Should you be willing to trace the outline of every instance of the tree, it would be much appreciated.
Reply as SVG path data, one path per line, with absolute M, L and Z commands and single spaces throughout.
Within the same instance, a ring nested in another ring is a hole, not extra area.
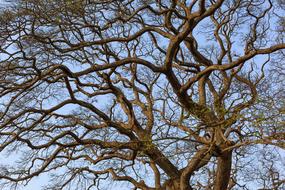
M 280 158 L 285 147 L 284 116 L 285 101 L 284 96 L 284 31 L 282 14 L 284 10 L 283 1 L 261 0 L 120 0 L 20 0 L 12 7 L 1 9 L 0 26 L 0 117 L 1 152 L 17 158 L 17 165 L 2 164 L 0 178 L 3 185 L 15 188 L 44 173 L 51 174 L 51 181 L 45 189 L 98 189 L 106 187 L 110 181 L 122 184 L 129 188 L 149 190 L 154 189 L 169 190 L 212 189 L 216 190 L 261 188 L 266 189 L 283 189 L 285 177 Z

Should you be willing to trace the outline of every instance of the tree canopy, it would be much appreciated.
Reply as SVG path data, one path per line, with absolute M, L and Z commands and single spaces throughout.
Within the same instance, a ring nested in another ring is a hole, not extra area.
M 0 10 L 0 154 L 15 158 L 14 164 L 1 160 L 0 181 L 2 188 L 16 188 L 45 173 L 50 174 L 50 181 L 42 189 L 110 189 L 110 183 L 118 184 L 120 188 L 148 190 L 190 190 L 279 189 L 285 188 L 284 158 L 285 140 L 284 120 L 285 110 L 284 1 L 260 0 L 19 0 Z

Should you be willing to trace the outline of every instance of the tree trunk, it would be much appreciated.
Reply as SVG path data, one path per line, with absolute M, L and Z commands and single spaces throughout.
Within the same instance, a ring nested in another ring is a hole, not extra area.
M 179 190 L 181 189 L 180 184 L 180 179 L 178 178 L 176 179 L 170 179 L 165 182 L 162 188 L 162 190 Z M 186 190 L 193 190 L 190 186 L 189 189 Z
M 217 170 L 215 179 L 214 190 L 227 190 L 228 185 L 229 183 L 231 171 L 232 155 L 232 151 L 228 151 L 219 156 L 218 159 Z

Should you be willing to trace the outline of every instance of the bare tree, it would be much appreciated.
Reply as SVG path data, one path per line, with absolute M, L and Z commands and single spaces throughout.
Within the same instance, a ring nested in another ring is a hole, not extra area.
M 44 189 L 107 189 L 110 182 L 126 184 L 128 188 L 147 190 L 173 190 L 212 189 L 216 190 L 261 188 L 266 189 L 283 189 L 285 177 L 282 171 L 282 152 L 285 147 L 284 116 L 285 112 L 284 83 L 284 50 L 283 1 L 261 0 L 74 0 L 20 0 L 13 6 L 1 10 L 0 23 L 0 145 L 2 154 L 16 155 L 17 162 L 12 166 L 1 161 L 0 178 L 3 186 L 17 189 L 18 184 L 26 184 L 33 178 L 44 173 L 51 174 L 51 181 Z

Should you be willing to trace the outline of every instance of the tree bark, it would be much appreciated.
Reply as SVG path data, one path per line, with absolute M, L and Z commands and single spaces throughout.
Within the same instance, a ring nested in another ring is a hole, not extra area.
M 228 185 L 229 183 L 231 171 L 232 155 L 232 151 L 228 151 L 219 156 L 218 159 L 217 170 L 216 175 L 214 187 L 214 190 L 227 190 Z
M 153 147 L 147 150 L 146 151 L 147 155 L 163 170 L 164 170 L 166 174 L 172 178 L 178 178 L 180 176 L 180 172 L 179 171 L 166 157 L 166 156 L 161 153 L 157 148 Z
M 164 184 L 162 188 L 162 190 L 179 190 L 181 189 L 180 178 L 174 178 L 176 179 L 170 178 L 172 179 L 167 180 Z M 190 187 L 187 187 L 189 188 L 185 190 L 194 190 Z

